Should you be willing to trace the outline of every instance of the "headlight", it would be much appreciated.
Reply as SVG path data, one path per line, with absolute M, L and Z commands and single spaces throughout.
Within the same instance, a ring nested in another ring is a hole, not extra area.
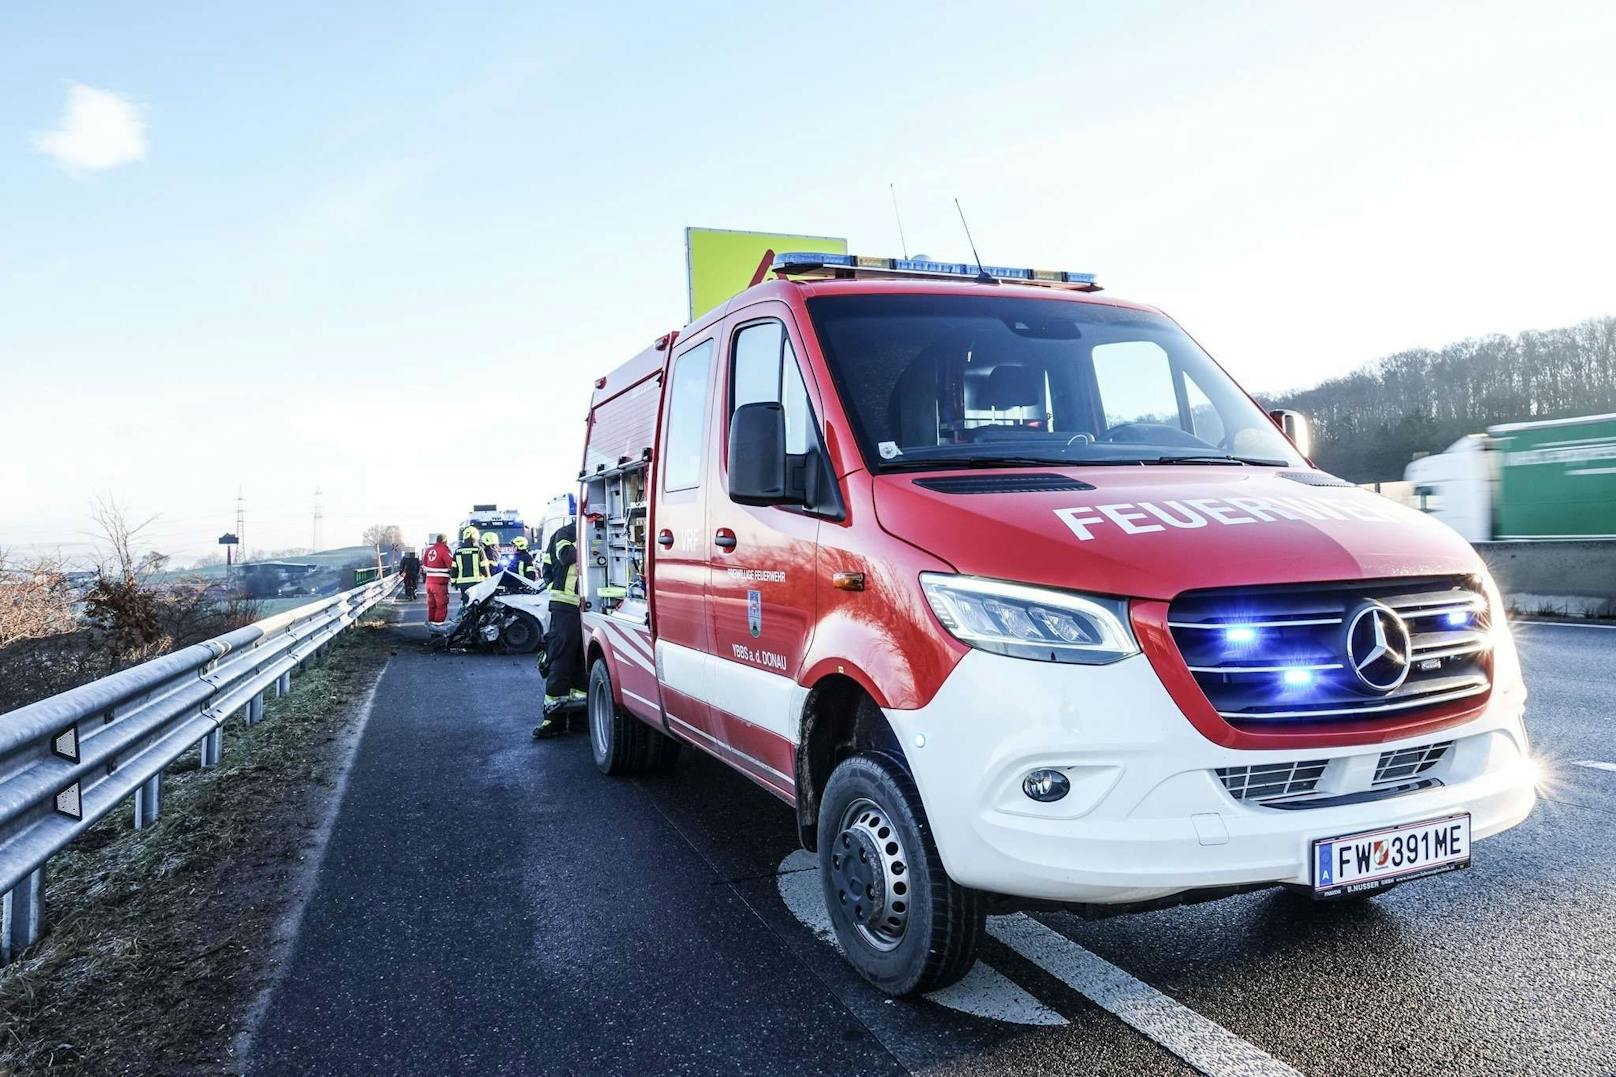
M 1139 648 L 1128 625 L 1125 600 L 1042 589 L 976 577 L 923 573 L 919 578 L 932 610 L 946 629 L 960 641 L 979 649 L 1020 658 L 1094 665 L 1112 663 L 1138 653 Z

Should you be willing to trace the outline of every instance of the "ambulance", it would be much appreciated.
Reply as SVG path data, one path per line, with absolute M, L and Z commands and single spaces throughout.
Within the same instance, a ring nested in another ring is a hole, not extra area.
M 1089 274 L 861 256 L 783 253 L 764 280 L 595 381 L 580 482 L 579 523 L 590 739 L 596 766 L 610 776 L 668 767 L 683 745 L 715 757 L 785 802 L 816 860 L 827 910 L 846 958 L 876 987 L 895 995 L 941 988 L 970 970 L 990 911 L 1056 906 L 1094 917 L 1282 886 L 1317 901 L 1358 899 L 1471 864 L 1474 844 L 1520 823 L 1535 805 L 1536 772 L 1523 723 L 1525 688 L 1497 590 L 1471 547 L 1445 526 L 1312 467 L 1300 415 L 1264 412 L 1173 320 L 1151 307 L 1104 297 Z

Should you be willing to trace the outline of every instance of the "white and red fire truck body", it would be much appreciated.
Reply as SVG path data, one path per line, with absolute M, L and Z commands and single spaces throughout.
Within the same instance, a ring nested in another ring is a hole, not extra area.
M 780 279 L 758 285 L 600 379 L 592 400 L 580 506 L 595 757 L 609 772 L 656 764 L 680 741 L 718 758 L 796 809 L 805 846 L 817 850 L 839 936 L 860 971 L 892 992 L 935 986 L 965 971 L 937 934 L 990 899 L 1044 899 L 1084 907 L 1150 905 L 1278 883 L 1325 898 L 1357 894 L 1469 863 L 1471 843 L 1522 821 L 1534 803 L 1534 770 L 1522 721 L 1525 691 L 1498 597 L 1474 551 L 1446 527 L 1316 470 L 1176 325 L 1153 309 L 1093 295 L 1075 274 L 1020 281 L 885 262 L 785 259 Z

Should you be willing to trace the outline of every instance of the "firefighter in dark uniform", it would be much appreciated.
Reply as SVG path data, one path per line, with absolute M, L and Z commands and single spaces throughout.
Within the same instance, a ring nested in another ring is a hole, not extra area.
M 546 585 L 553 586 L 552 571 L 557 547 L 564 542 L 576 544 L 576 528 L 574 522 L 568 522 L 551 536 L 542 555 L 542 565 L 541 578 Z
M 468 590 L 489 577 L 488 563 L 478 543 L 478 530 L 469 524 L 463 529 L 461 545 L 454 551 L 452 583 L 460 593 L 461 607 L 466 607 Z
M 542 720 L 533 731 L 533 736 L 540 739 L 561 734 L 567 731 L 566 710 L 586 701 L 586 694 L 579 686 L 579 674 L 582 668 L 582 643 L 578 551 L 574 540 L 575 528 L 569 524 L 553 537 L 547 551 L 546 577 L 549 584 L 549 630 L 545 641 L 546 681 Z
M 539 583 L 540 567 L 530 552 L 528 538 L 519 534 L 512 541 L 513 550 L 511 570 L 525 581 L 535 584 Z

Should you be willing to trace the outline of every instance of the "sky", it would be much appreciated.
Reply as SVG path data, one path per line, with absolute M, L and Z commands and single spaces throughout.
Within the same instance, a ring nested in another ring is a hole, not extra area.
M 354 3 L 8 5 L 0 24 L 0 548 L 80 550 L 94 498 L 112 496 L 148 526 L 146 543 L 181 560 L 215 552 L 242 496 L 250 548 L 309 546 L 315 489 L 322 491 L 324 546 L 351 544 L 370 523 L 399 523 L 410 538 L 453 527 L 474 501 L 538 511 L 576 475 L 590 383 L 686 319 L 683 231 L 687 225 L 845 236 L 857 253 L 898 253 L 889 183 L 896 186 L 910 251 L 954 259 L 968 254 L 951 199 L 961 199 L 984 261 L 1097 271 L 1110 293 L 1166 309 L 1252 391 L 1305 386 L 1399 350 L 1616 314 L 1616 63 L 1616 5 L 1601 3 L 851 4 Z

